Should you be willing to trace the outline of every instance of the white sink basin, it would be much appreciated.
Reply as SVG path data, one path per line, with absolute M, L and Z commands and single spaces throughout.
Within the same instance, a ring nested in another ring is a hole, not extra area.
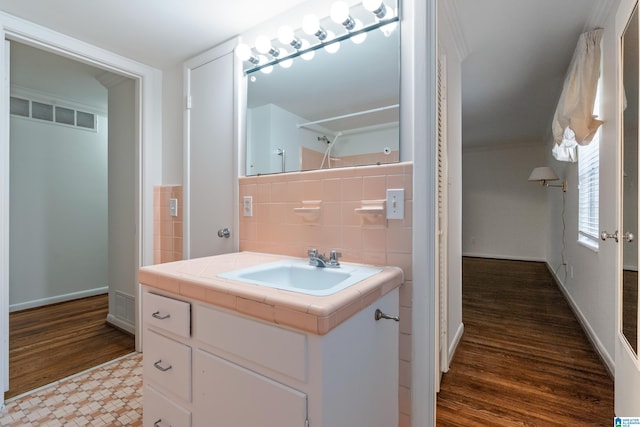
M 259 285 L 317 296 L 325 296 L 333 294 L 365 279 L 381 271 L 380 269 L 348 264 L 341 264 L 339 268 L 318 267 L 312 266 L 305 260 L 284 260 L 218 274 L 218 277 Z

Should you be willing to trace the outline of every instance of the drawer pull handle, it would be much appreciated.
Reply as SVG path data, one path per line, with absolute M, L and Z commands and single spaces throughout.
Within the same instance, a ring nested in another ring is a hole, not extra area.
M 160 315 L 160 311 L 155 311 L 157 312 L 152 313 L 152 316 L 157 319 L 162 320 L 164 320 L 170 318 L 170 314 L 162 315 Z
M 158 419 L 153 425 L 155 426 L 153 427 L 160 427 L 162 422 L 162 419 Z M 172 427 L 170 424 L 169 427 Z
M 165 372 L 171 369 L 172 369 L 172 366 L 170 364 L 168 367 L 164 367 L 161 365 L 162 361 L 163 360 L 158 360 L 158 361 L 154 363 L 154 367 L 163 372 Z

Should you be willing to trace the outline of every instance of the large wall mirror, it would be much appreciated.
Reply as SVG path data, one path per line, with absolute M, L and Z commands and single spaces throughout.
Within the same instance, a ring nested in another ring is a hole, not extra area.
M 638 55 L 639 41 L 638 12 L 637 7 L 629 22 L 622 39 L 623 75 L 622 79 L 625 102 L 622 120 L 622 154 L 623 158 L 622 213 L 623 217 L 622 226 L 622 233 L 625 238 L 621 239 L 622 249 L 622 284 L 620 318 L 621 331 L 633 352 L 637 357 L 638 351 L 638 247 L 637 239 L 638 233 L 638 166 L 639 162 L 638 153 L 639 121 L 639 60 Z
M 397 162 L 399 157 L 400 33 L 397 22 L 333 44 L 338 50 L 332 54 L 324 47 L 313 51 L 313 59 L 307 60 L 300 56 L 293 59 L 288 68 L 275 64 L 268 74 L 260 70 L 247 73 L 247 117 L 246 175 L 254 175 Z M 350 16 L 366 27 L 377 21 L 375 15 L 359 4 L 350 8 Z M 328 17 L 321 20 L 321 27 L 339 37 L 347 32 L 345 28 Z M 307 35 L 300 29 L 294 33 L 302 40 L 318 42 L 314 36 Z M 293 48 L 274 39 L 271 46 L 293 52 Z M 395 2 L 386 1 L 387 7 L 397 14 L 397 7 L 392 6 Z

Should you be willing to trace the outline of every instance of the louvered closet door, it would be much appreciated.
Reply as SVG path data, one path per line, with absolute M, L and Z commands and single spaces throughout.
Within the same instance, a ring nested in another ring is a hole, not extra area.
M 446 140 L 447 121 L 446 84 L 446 64 L 444 56 L 440 56 L 438 62 L 437 113 L 437 222 L 437 249 L 436 274 L 437 284 L 436 291 L 438 303 L 438 316 L 439 320 L 436 324 L 438 328 L 439 346 L 439 366 L 436 374 L 438 389 L 441 373 L 448 371 L 447 324 L 447 163 Z

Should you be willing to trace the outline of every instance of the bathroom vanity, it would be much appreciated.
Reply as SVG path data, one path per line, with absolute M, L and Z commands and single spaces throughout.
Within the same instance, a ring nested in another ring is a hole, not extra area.
M 326 296 L 310 295 L 224 278 L 226 273 L 292 259 L 276 255 L 242 252 L 141 268 L 144 365 L 144 426 L 179 426 L 264 427 L 268 426 L 381 427 L 397 426 L 398 419 L 398 323 L 375 313 L 398 314 L 398 288 L 403 280 L 401 269 L 381 266 L 376 273 L 344 289 Z

